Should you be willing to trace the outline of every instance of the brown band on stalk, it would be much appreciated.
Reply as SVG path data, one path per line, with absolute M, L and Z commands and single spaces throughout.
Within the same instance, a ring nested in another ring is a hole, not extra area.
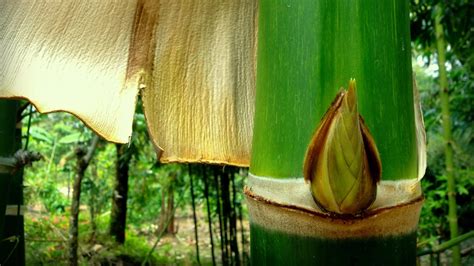
M 268 179 L 257 177 L 251 175 L 244 191 L 249 209 L 250 219 L 253 223 L 272 230 L 292 234 L 333 239 L 378 237 L 393 236 L 408 234 L 416 230 L 421 209 L 424 199 L 418 182 L 402 181 L 403 182 L 389 181 L 379 183 L 377 198 L 373 205 L 368 210 L 357 216 L 349 215 L 335 215 L 323 211 L 312 201 L 309 189 L 301 178 L 281 181 L 275 181 Z
M 270 229 L 291 234 L 303 235 L 310 237 L 316 237 L 336 239 L 353 238 L 361 238 L 391 236 L 404 235 L 415 231 L 418 223 L 419 215 L 423 201 L 423 196 L 412 202 L 384 209 L 380 209 L 372 213 L 368 213 L 363 217 L 341 217 L 337 218 L 317 212 L 313 212 L 293 206 L 284 206 L 252 194 L 250 190 L 246 190 L 245 193 L 251 219 L 252 222 Z

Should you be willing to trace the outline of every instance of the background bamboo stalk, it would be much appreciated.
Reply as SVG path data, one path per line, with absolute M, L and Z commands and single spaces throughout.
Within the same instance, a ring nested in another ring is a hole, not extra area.
M 453 143 L 449 98 L 449 92 L 447 75 L 446 70 L 446 47 L 444 37 L 444 32 L 442 22 L 442 9 L 441 4 L 438 4 L 435 11 L 435 23 L 436 43 L 438 56 L 439 76 L 440 92 L 441 104 L 442 120 L 445 145 L 445 167 L 448 190 L 448 196 L 449 210 L 447 219 L 449 223 L 450 231 L 450 235 L 452 239 L 458 237 L 458 226 L 457 211 L 456 196 L 455 181 L 453 157 Z M 460 249 L 458 245 L 457 245 L 452 248 L 452 252 L 453 265 L 461 265 Z
M 188 164 L 188 174 L 190 183 L 190 187 L 191 199 L 193 215 L 194 231 L 195 242 L 196 256 L 196 260 L 198 264 L 201 264 L 200 260 L 199 249 L 198 225 L 196 214 L 195 194 L 194 189 L 193 175 L 192 168 L 190 164 Z
M 201 166 L 201 174 L 204 180 L 204 193 L 206 201 L 206 205 L 208 224 L 209 235 L 210 239 L 211 249 L 212 264 L 216 266 L 216 261 L 214 247 L 213 233 L 212 226 L 211 210 L 209 198 L 209 177 L 207 174 L 206 168 L 202 164 Z

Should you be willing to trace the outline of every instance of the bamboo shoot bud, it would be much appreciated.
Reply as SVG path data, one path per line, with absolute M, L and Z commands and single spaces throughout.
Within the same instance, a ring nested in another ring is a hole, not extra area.
M 375 143 L 358 111 L 355 80 L 350 80 L 348 91 L 341 90 L 325 114 L 312 138 L 306 153 L 304 165 L 304 172 L 305 180 L 310 182 L 311 192 L 316 203 L 324 210 L 336 214 L 349 214 L 353 215 L 363 212 L 375 201 L 377 185 L 381 175 L 381 161 Z

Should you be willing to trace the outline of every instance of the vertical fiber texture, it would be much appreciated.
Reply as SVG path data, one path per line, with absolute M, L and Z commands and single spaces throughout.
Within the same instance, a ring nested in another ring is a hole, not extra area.
M 158 151 L 162 152 L 161 161 L 202 162 L 224 163 L 245 166 L 249 165 L 253 125 L 255 90 L 256 32 L 257 0 L 226 1 L 208 0 L 186 1 L 156 0 L 100 1 L 16 1 L 0 0 L 0 62 L 0 98 L 28 98 L 41 112 L 66 111 L 74 114 L 107 140 L 122 143 L 128 142 L 131 133 L 135 101 L 140 86 L 143 90 L 143 101 L 151 137 Z
M 236 165 L 248 165 L 250 156 L 254 109 L 256 26 L 256 1 L 219 1 L 215 0 L 177 1 L 166 0 L 160 2 L 160 8 L 156 30 L 156 46 L 152 78 L 152 86 L 144 90 L 143 100 L 145 113 L 149 126 L 150 134 L 158 147 L 163 150 L 161 161 L 229 163 Z
M 345 86 L 352 77 L 357 81 L 359 110 L 373 136 L 382 160 L 382 179 L 393 180 L 417 177 L 417 154 L 410 54 L 409 13 L 408 1 L 388 0 L 322 0 L 318 1 L 306 0 L 261 0 L 259 6 L 258 53 L 256 109 L 251 168 L 252 173 L 262 176 L 285 177 L 302 176 L 303 160 L 310 139 L 320 120 L 341 87 Z
M 112 141 L 127 142 L 131 134 L 136 95 L 138 91 L 137 81 L 132 79 L 126 84 L 129 50 L 135 17 L 136 1 L 47 1 L 43 0 L 19 1 L 0 0 L 0 68 L 0 98 L 28 98 L 42 113 L 62 110 L 72 113 L 77 116 L 101 135 Z

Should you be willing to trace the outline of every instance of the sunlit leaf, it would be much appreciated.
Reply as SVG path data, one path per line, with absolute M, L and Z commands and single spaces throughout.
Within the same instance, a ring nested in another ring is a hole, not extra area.
M 82 139 L 81 136 L 82 134 L 79 132 L 75 133 L 73 133 L 61 138 L 58 142 L 61 144 L 68 144 L 75 143 L 81 140 Z
M 47 131 L 40 127 L 32 127 L 29 133 L 31 137 L 36 138 L 34 139 L 40 140 L 52 145 L 54 141 L 54 137 Z

